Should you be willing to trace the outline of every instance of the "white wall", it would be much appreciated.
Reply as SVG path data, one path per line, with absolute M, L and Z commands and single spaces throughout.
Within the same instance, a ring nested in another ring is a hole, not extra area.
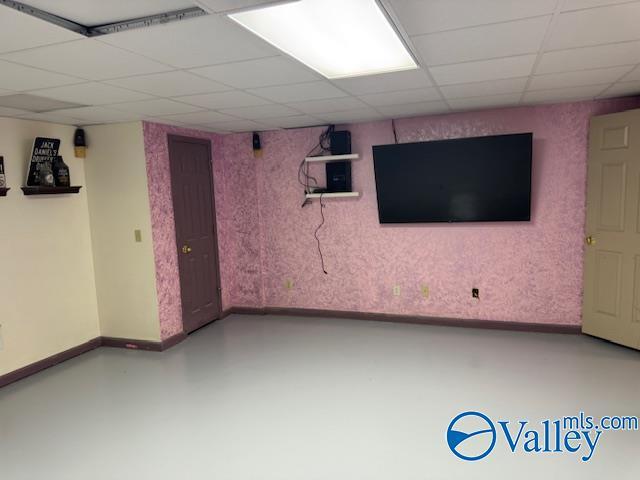
M 89 147 L 86 162 L 87 180 L 100 325 L 103 336 L 156 341 L 160 341 L 160 332 L 153 247 L 151 233 L 151 222 L 142 126 L 141 122 L 93 126 L 85 128 Z M 134 232 L 141 229 L 142 243 L 135 242 Z
M 75 127 L 38 122 L 0 118 L 0 155 L 4 156 L 8 187 L 12 187 L 7 197 L 0 197 L 0 333 L 2 337 L 2 348 L 0 352 L 0 375 L 7 373 L 100 336 L 90 233 L 86 186 L 78 195 L 24 196 L 19 188 L 24 184 L 28 159 L 36 136 L 61 138 L 61 154 L 70 167 L 72 185 L 85 185 L 84 161 L 74 157 L 72 141 Z

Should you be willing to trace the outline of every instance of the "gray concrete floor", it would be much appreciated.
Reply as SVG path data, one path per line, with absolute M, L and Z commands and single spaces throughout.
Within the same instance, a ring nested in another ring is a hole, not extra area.
M 446 445 L 446 430 L 452 418 L 464 410 L 479 410 L 494 419 L 539 421 L 585 411 L 592 415 L 640 415 L 640 353 L 584 336 L 525 333 L 331 319 L 233 315 L 197 332 L 172 350 L 160 353 L 101 348 L 0 390 L 0 476 L 3 480 L 274 479 L 508 479 L 640 479 L 640 432 L 605 432 L 590 462 L 582 462 L 577 454 L 511 452 L 500 437 L 493 452 L 481 461 L 465 462 L 454 456 Z

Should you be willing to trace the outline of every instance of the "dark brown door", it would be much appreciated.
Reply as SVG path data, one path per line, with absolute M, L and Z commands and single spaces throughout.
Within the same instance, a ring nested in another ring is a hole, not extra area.
M 183 322 L 185 332 L 190 332 L 220 317 L 220 287 L 212 172 L 211 163 L 211 143 L 206 140 L 175 136 L 169 136 L 169 150 L 174 211 L 179 264 Z

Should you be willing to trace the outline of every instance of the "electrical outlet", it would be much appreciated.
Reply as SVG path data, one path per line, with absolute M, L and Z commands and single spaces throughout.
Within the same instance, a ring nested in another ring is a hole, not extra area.
M 136 243 L 138 243 L 142 242 L 142 237 L 141 230 L 137 229 L 135 230 L 134 231 L 134 238 Z
M 400 296 L 400 286 L 398 285 L 394 285 L 393 288 L 393 295 L 396 296 Z
M 472 288 L 472 297 L 475 299 L 479 299 L 479 289 L 477 288 Z
M 426 285 L 422 285 L 421 288 L 421 293 L 424 298 L 427 299 L 429 298 L 430 290 L 429 292 L 429 287 Z
M 290 290 L 292 289 L 294 284 L 292 280 L 288 279 L 285 282 L 285 286 L 286 290 Z

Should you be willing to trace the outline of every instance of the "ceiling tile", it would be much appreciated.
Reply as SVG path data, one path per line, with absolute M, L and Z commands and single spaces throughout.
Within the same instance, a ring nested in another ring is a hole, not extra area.
M 61 117 L 66 117 L 79 119 L 79 123 L 85 125 L 89 124 L 102 123 L 123 122 L 143 119 L 142 115 L 112 109 L 107 107 L 99 106 L 88 106 L 54 111 L 46 113 L 53 115 L 58 115 Z
M 83 38 L 83 36 L 34 17 L 5 6 L 0 6 L 0 53 L 8 52 L 79 39 Z
M 232 116 L 210 110 L 208 111 L 203 111 L 188 113 L 170 115 L 160 118 L 165 118 L 170 121 L 174 121 L 185 124 L 207 124 L 215 122 L 238 120 Z
M 187 127 L 190 125 L 187 123 L 172 119 L 171 116 L 161 117 L 148 116 L 143 119 L 148 122 L 157 123 L 167 125 L 182 127 Z
M 625 82 L 630 81 L 640 81 L 640 66 L 634 69 L 621 80 Z
M 189 127 L 199 131 L 204 132 L 216 133 L 222 135 L 231 134 L 235 132 L 228 131 L 221 128 L 203 125 L 197 125 Z M 263 131 L 261 130 L 256 130 L 259 131 Z
M 525 20 L 489 25 L 412 37 L 412 41 L 425 62 L 429 65 L 449 64 L 484 59 L 538 52 L 541 46 L 551 16 L 545 16 Z
M 536 74 L 552 73 L 615 66 L 636 64 L 640 62 L 640 41 L 622 43 L 548 52 L 544 53 L 536 69 Z
M 190 70 L 194 73 L 237 88 L 250 88 L 297 83 L 318 80 L 319 76 L 303 66 L 280 56 L 204 67 Z
M 29 113 L 21 115 L 19 118 L 36 121 L 68 125 L 78 125 L 83 122 L 79 119 L 48 112 L 45 113 Z
M 79 107 L 83 105 L 44 97 L 28 93 L 16 93 L 18 94 L 0 96 L 0 106 L 18 109 L 30 112 L 44 112 L 52 110 Z
M 543 15 L 553 13 L 556 6 L 556 0 L 456 0 L 391 0 L 392 7 L 399 18 L 404 29 L 411 35 L 420 34 L 464 28 L 473 26 L 501 22 Z
M 182 71 L 173 71 L 161 73 L 124 78 L 107 81 L 109 84 L 153 95 L 164 97 L 169 97 L 199 94 L 230 90 L 231 88 L 225 85 Z
M 372 108 L 367 108 L 361 109 L 347 111 L 331 112 L 325 113 L 318 115 L 318 118 L 328 123 L 348 123 L 363 122 L 380 120 L 384 117 L 379 112 Z
M 394 72 L 382 74 L 334 80 L 334 84 L 348 92 L 355 95 L 360 95 L 385 92 L 390 91 L 427 87 L 432 85 L 426 73 L 423 69 L 416 69 L 399 72 Z
M 575 87 L 534 91 L 526 92 L 523 98 L 523 103 L 543 103 L 562 102 L 592 99 L 601 94 L 608 85 L 604 84 L 603 85 L 599 85 Z
M 189 104 L 211 109 L 216 109 L 263 105 L 271 103 L 268 101 L 245 92 L 235 90 L 233 91 L 179 97 L 179 100 Z
M 431 101 L 436 100 L 442 100 L 436 88 L 432 87 L 428 87 L 426 88 L 409 90 L 394 92 L 389 92 L 359 96 L 360 99 L 369 105 L 376 107 L 379 106 L 387 106 L 399 104 L 405 104 L 415 102 Z
M 640 39 L 640 28 L 638 28 L 638 19 L 640 19 L 640 1 L 626 4 L 569 12 L 560 14 L 555 24 L 547 45 L 548 50 L 552 50 L 594 45 Z
M 117 46 L 179 68 L 191 68 L 277 55 L 279 52 L 265 42 L 238 26 L 227 18 L 211 15 L 147 28 L 131 30 L 101 37 L 101 41 Z
M 522 77 L 518 78 L 514 78 L 454 85 L 449 85 L 441 86 L 440 89 L 445 98 L 450 99 L 483 96 L 488 96 L 512 93 L 522 93 L 524 90 L 529 77 Z
M 518 105 L 520 102 L 521 94 L 516 93 L 514 94 L 509 94 L 495 95 L 482 97 L 462 98 L 450 100 L 448 102 L 452 109 L 457 110 L 470 110 L 482 108 L 486 108 Z
M 609 88 L 600 96 L 603 97 L 614 97 L 634 95 L 640 95 L 640 81 L 634 81 L 630 82 L 620 82 L 615 84 Z
M 557 73 L 533 76 L 529 86 L 529 90 L 539 90 L 601 84 L 612 83 L 620 79 L 626 73 L 630 71 L 632 67 L 626 66 L 621 67 L 614 67 L 602 69 L 585 70 L 572 72 Z
M 263 123 L 268 126 L 276 128 L 300 128 L 312 126 L 324 125 L 323 120 L 306 115 L 297 115 L 295 116 L 290 116 L 275 118 L 264 119 L 261 123 Z
M 397 105 L 392 105 L 376 108 L 386 117 L 392 117 L 399 118 L 423 115 L 445 113 L 449 111 L 449 108 L 444 101 L 432 101 L 428 102 L 417 102 L 409 104 Z
M 602 6 L 624 3 L 629 2 L 629 0 L 564 0 L 561 6 L 561 11 L 577 10 Z
M 144 17 L 193 7 L 195 3 L 191 0 L 163 0 L 107 1 L 67 0 L 26 0 L 29 5 L 55 15 L 86 26 L 95 26 Z
M 522 56 L 506 57 L 497 59 L 469 62 L 443 66 L 431 67 L 430 71 L 438 84 L 443 85 L 457 84 L 528 76 L 531 72 L 537 55 L 524 55 Z
M 100 80 L 169 70 L 169 67 L 148 59 L 96 41 L 91 39 L 85 39 L 66 43 L 42 47 L 3 55 L 4 59 L 31 66 L 43 68 L 51 71 L 60 72 L 91 80 Z
M 35 95 L 86 105 L 99 105 L 140 100 L 150 98 L 149 95 L 95 82 L 38 90 L 30 92 Z
M 287 105 L 304 113 L 313 114 L 358 109 L 368 107 L 365 103 L 358 99 L 353 97 L 342 97 L 340 98 L 315 100 L 289 103 Z
M 42 88 L 81 83 L 83 80 L 60 74 L 47 72 L 42 70 L 2 61 L 0 61 L 0 88 L 4 88 L 17 91 L 24 91 Z
M 253 131 L 260 131 L 270 128 L 266 125 L 251 120 L 247 120 L 237 119 L 239 120 L 220 122 L 216 122 L 206 125 L 214 129 L 218 129 L 222 131 L 238 132 Z
M 293 109 L 282 105 L 273 104 L 268 105 L 223 109 L 221 112 L 245 119 L 255 120 L 271 118 L 279 118 L 296 115 L 299 115 L 299 112 Z
M 121 110 L 147 116 L 159 116 L 195 112 L 201 110 L 201 108 L 168 99 L 153 99 L 151 100 L 147 100 L 134 102 L 120 103 L 112 105 L 110 106 L 114 109 Z
M 248 91 L 278 103 L 287 103 L 299 101 L 344 97 L 348 95 L 326 81 L 319 81 L 292 85 L 267 87 L 252 89 Z
M 31 112 L 29 112 L 24 110 L 13 108 L 8 107 L 0 106 L 0 116 L 9 117 L 13 117 L 26 114 Z

